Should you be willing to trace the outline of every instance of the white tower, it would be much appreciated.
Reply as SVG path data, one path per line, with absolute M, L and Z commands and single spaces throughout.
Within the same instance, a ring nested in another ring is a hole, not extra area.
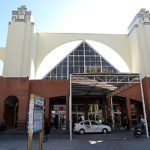
M 9 22 L 8 32 L 7 41 L 6 47 L 4 64 L 3 75 L 5 77 L 25 77 L 30 76 L 31 68 L 31 61 L 33 61 L 33 65 L 35 63 L 35 59 L 36 55 L 35 51 L 36 47 L 36 38 L 37 36 L 35 28 L 34 20 L 32 14 L 32 12 L 27 10 L 26 6 L 22 6 L 16 11 L 12 11 L 12 18 L 11 22 Z M 36 71 L 32 71 L 34 77 L 34 72 Z
M 129 41 L 130 49 L 131 53 L 130 51 L 132 68 L 132 72 L 142 73 L 145 76 L 150 77 L 150 15 L 149 11 L 144 10 L 146 9 L 141 9 L 137 15 L 135 17 L 131 23 L 128 29 L 129 31 L 128 37 Z

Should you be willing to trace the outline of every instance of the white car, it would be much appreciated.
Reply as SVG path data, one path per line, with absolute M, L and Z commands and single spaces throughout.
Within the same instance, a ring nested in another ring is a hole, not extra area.
M 79 123 L 75 123 L 74 128 L 74 132 L 77 132 L 81 134 L 88 133 L 98 132 L 106 134 L 112 131 L 111 127 L 106 125 L 100 124 L 94 121 L 84 120 L 86 121 L 83 121 Z

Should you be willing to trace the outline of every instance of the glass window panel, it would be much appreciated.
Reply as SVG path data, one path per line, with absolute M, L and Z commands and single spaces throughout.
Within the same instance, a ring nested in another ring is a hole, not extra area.
M 63 77 L 59 76 L 58 75 L 57 80 L 61 80 L 62 78 Z
M 67 62 L 67 58 L 65 58 L 64 61 Z
M 105 61 L 106 62 L 102 62 L 102 66 L 108 66 L 108 63 Z
M 73 61 L 73 56 L 69 56 L 69 61 Z
M 72 53 L 69 55 L 73 55 L 73 51 Z
M 56 80 L 56 76 L 51 76 L 51 80 Z
M 106 61 L 101 57 L 101 61 L 104 62 Z
M 69 74 L 73 73 L 73 67 L 69 67 Z
M 112 67 L 108 67 L 108 73 L 112 73 L 113 70 Z
M 63 80 L 67 80 L 67 76 L 63 76 Z
M 74 55 L 78 55 L 78 51 L 76 49 L 74 52 Z
M 85 61 L 90 61 L 90 59 L 87 55 L 85 58 Z
M 67 64 L 67 62 L 65 61 L 63 61 L 63 66 L 66 66 Z
M 74 67 L 74 73 L 78 73 L 78 67 Z
M 84 57 L 82 55 L 80 58 L 80 61 L 84 61 Z
M 95 66 L 95 62 L 91 62 L 91 66 Z
M 67 66 L 64 66 L 63 69 L 64 70 L 66 71 L 67 70 Z
M 79 53 L 79 55 L 84 55 L 84 51 L 82 50 L 80 50 Z
M 88 51 L 89 49 L 89 47 L 87 46 L 85 46 L 85 51 Z
M 100 66 L 101 65 L 100 62 L 96 62 L 96 66 Z
M 87 66 L 90 66 L 91 64 L 91 62 L 85 62 L 86 67 Z
M 78 61 L 78 56 L 75 56 L 74 59 L 74 61 Z
M 61 71 L 57 70 L 57 76 L 61 76 L 62 75 Z
M 74 66 L 78 66 L 80 64 L 78 62 L 74 62 Z
M 55 69 L 53 69 L 52 73 L 51 71 L 51 76 L 56 76 L 56 67 Z
M 84 62 L 82 61 L 83 62 L 79 62 L 80 67 L 81 66 L 84 66 Z
M 83 43 L 77 48 L 80 50 L 84 49 L 83 48 Z
M 100 61 L 100 57 L 96 57 L 96 61 Z
M 90 55 L 89 50 L 86 50 L 85 53 L 85 55 Z
M 80 73 L 84 73 L 84 67 L 80 67 Z
M 91 58 L 91 61 L 95 61 L 95 57 L 93 55 Z
M 63 76 L 67 76 L 67 70 L 63 70 Z
M 91 50 L 89 51 L 90 55 L 94 55 L 95 54 L 93 50 Z
M 69 66 L 73 66 L 73 62 L 69 62 Z

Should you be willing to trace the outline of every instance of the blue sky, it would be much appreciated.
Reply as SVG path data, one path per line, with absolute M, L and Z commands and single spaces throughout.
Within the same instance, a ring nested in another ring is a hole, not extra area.
M 74 33 L 95 33 L 118 34 L 126 34 L 128 33 L 127 29 L 129 25 L 135 16 L 141 8 L 145 8 L 150 11 L 150 0 L 0 0 L 0 47 L 5 47 L 6 43 L 8 27 L 8 22 L 11 21 L 11 16 L 12 10 L 15 10 L 22 5 L 27 5 L 28 10 L 32 10 L 34 17 L 38 33 L 39 32 L 51 32 Z M 0 75 L 3 66 L 0 61 Z
M 5 47 L 6 43 L 7 34 L 8 28 L 8 23 L 11 19 L 11 14 L 12 10 L 16 10 L 20 5 L 26 5 L 29 10 L 32 10 L 35 20 L 38 32 L 73 32 L 78 33 L 76 32 L 93 33 L 127 33 L 127 28 L 129 24 L 140 8 L 145 8 L 150 10 L 150 1 L 148 0 L 112 0 L 55 0 L 0 0 L 0 21 L 1 19 L 0 26 L 0 47 Z

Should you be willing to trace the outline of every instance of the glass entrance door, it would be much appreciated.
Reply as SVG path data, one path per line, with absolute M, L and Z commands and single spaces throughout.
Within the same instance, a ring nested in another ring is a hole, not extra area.
M 55 129 L 64 130 L 66 129 L 66 105 L 53 105 L 52 108 L 50 121 L 51 127 L 51 129 Z

